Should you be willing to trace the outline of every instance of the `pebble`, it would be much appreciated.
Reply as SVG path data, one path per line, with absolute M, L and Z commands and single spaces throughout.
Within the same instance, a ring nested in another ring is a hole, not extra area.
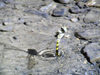
M 77 32 L 77 35 L 81 38 L 87 39 L 91 39 L 100 38 L 100 29 L 99 28 L 97 29 L 93 28 L 95 29 L 88 29 L 84 31 L 80 32 Z
M 78 18 L 71 18 L 70 20 L 73 22 L 78 22 Z
M 98 11 L 91 11 L 85 15 L 84 20 L 85 23 L 93 23 L 100 22 L 100 12 Z
M 41 7 L 40 10 L 40 11 L 45 12 L 49 12 L 51 10 L 55 9 L 57 4 L 53 2 L 49 4 L 49 5 Z
M 66 9 L 62 8 L 61 9 L 57 9 L 53 10 L 52 16 L 57 17 L 59 17 L 64 16 Z
M 89 8 L 81 9 L 77 6 L 75 6 L 71 8 L 70 7 L 69 12 L 74 14 L 83 13 L 90 11 L 90 9 Z
M 84 52 L 86 52 L 88 56 L 89 57 L 91 62 L 94 63 L 92 62 L 100 61 L 100 43 L 92 43 L 88 44 L 84 49 Z
M 14 38 L 12 39 L 17 40 L 17 37 L 15 36 L 12 37 Z
M 66 3 L 70 3 L 75 0 L 58 0 L 58 2 L 66 4 Z
M 48 13 L 42 12 L 43 11 L 33 10 L 25 10 L 24 12 L 28 13 L 33 14 L 44 17 L 44 18 L 48 18 L 49 17 Z

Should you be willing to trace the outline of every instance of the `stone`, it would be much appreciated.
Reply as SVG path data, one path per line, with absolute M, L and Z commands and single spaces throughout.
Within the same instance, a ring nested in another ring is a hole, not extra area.
M 89 8 L 81 9 L 77 6 L 75 6 L 71 8 L 70 7 L 69 12 L 74 14 L 83 13 L 90 11 L 90 9 Z
M 100 43 L 91 43 L 87 45 L 84 49 L 84 51 L 90 59 L 91 63 L 92 62 L 100 61 Z
M 15 36 L 11 37 L 15 40 L 17 40 L 17 37 Z
M 51 3 L 47 5 L 40 8 L 40 11 L 45 12 L 49 12 L 54 9 L 56 8 L 57 4 L 53 2 L 51 2 Z
M 77 37 L 87 39 L 91 39 L 100 38 L 100 29 L 88 29 L 86 30 L 81 32 L 77 32 Z
M 100 22 L 100 12 L 98 11 L 91 11 L 87 13 L 84 18 L 84 22 L 87 23 L 91 23 Z
M 49 14 L 41 11 L 35 10 L 25 10 L 24 12 L 28 13 L 33 14 L 44 17 L 44 18 L 48 18 L 49 15 L 47 15 Z
M 57 9 L 53 10 L 52 16 L 59 17 L 64 16 L 66 9 L 62 8 L 61 9 Z
M 73 22 L 78 22 L 78 18 L 71 18 L 70 20 Z
M 69 3 L 73 1 L 74 0 L 57 0 L 61 3 L 65 3 L 63 4 L 68 3 Z

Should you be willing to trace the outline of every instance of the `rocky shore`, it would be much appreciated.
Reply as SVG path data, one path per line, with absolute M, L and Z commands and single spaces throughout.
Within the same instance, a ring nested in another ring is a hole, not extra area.
M 100 0 L 0 0 L 0 75 L 100 75 Z M 55 54 L 56 50 L 56 43 L 57 39 L 55 35 L 56 35 L 58 31 L 62 29 L 62 27 L 66 27 L 66 31 L 63 38 L 61 40 L 59 46 L 59 50 L 61 53 L 62 51 L 61 56 L 57 57 Z

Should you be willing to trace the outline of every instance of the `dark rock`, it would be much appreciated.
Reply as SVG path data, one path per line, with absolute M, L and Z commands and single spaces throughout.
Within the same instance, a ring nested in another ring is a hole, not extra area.
M 59 17 L 64 16 L 66 9 L 62 8 L 63 9 L 55 9 L 52 14 L 52 16 Z
M 79 38 L 89 39 L 100 38 L 100 29 L 90 29 L 86 30 L 82 32 L 77 32 L 78 39 Z
M 17 40 L 17 37 L 13 36 L 13 39 L 16 40 Z
M 75 0 L 54 0 L 54 1 L 66 4 L 67 3 L 69 3 Z
M 100 13 L 99 11 L 91 11 L 87 14 L 86 15 L 84 19 L 84 22 L 87 23 L 91 23 L 100 22 L 100 15 L 99 17 Z
M 23 22 L 24 25 L 27 25 L 27 22 Z
M 84 52 L 88 54 L 87 55 L 90 59 L 91 63 L 92 62 L 100 61 L 100 44 L 98 43 L 92 43 L 88 45 L 84 48 Z

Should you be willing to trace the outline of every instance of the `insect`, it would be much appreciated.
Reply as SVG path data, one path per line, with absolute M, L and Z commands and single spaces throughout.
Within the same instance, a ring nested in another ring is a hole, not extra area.
M 55 55 L 57 56 L 61 56 L 61 54 L 59 50 L 59 47 L 61 39 L 64 37 L 65 33 L 66 31 L 67 33 L 67 29 L 64 25 L 64 27 L 61 27 L 60 31 L 59 29 L 55 36 L 57 40 L 56 45 L 56 54 Z

